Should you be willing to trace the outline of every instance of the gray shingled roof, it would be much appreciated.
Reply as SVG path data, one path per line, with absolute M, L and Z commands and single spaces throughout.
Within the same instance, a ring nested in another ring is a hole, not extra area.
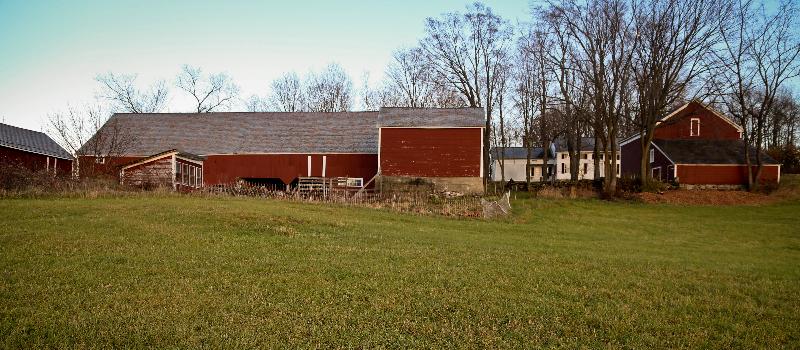
M 594 151 L 595 137 L 581 137 L 581 144 L 580 151 Z M 567 143 L 565 138 L 559 138 L 555 140 L 556 148 L 557 152 L 567 152 L 568 150 Z M 602 142 L 600 149 L 602 153 Z M 618 151 L 620 146 L 617 146 Z
M 740 140 L 669 140 L 657 139 L 652 142 L 667 155 L 671 160 L 677 164 L 746 164 L 744 152 L 744 143 Z M 764 153 L 762 153 L 762 160 L 763 164 L 778 164 L 776 161 Z M 755 157 L 751 155 L 751 160 L 754 162 Z
M 300 113 L 267 112 L 261 113 L 239 112 L 223 112 L 219 113 L 166 113 L 134 114 L 120 113 L 113 115 L 101 130 L 110 129 L 113 124 L 120 130 L 131 133 L 134 145 L 125 150 L 124 154 L 146 156 L 172 149 L 177 149 L 199 155 L 223 154 L 286 153 L 377 153 L 377 124 L 378 112 Z
M 491 149 L 491 155 L 494 160 L 500 159 L 500 154 L 504 155 L 503 159 L 527 159 L 527 152 L 525 147 L 506 147 L 504 148 L 499 147 Z M 543 159 L 544 155 L 543 149 L 540 147 L 535 147 L 531 149 L 531 159 Z M 551 158 L 554 155 L 550 155 Z
M 482 108 L 416 108 L 394 107 L 384 107 L 380 109 L 378 123 L 379 127 L 485 127 L 485 116 Z
M 21 128 L 1 123 L 0 124 L 0 146 L 8 147 L 25 151 L 63 159 L 73 159 L 71 155 L 47 135 L 41 132 Z

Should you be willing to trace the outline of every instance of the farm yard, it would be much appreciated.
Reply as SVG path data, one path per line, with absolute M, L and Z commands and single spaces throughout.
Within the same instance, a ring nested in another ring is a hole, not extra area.
M 658 348 L 755 348 L 797 347 L 800 342 L 800 231 L 797 221 L 800 205 L 796 199 L 741 206 L 703 206 L 554 199 L 519 198 L 512 201 L 513 215 L 501 220 L 462 219 L 404 214 L 384 210 L 248 198 L 187 196 L 171 194 L 134 194 L 91 198 L 0 199 L 0 347 L 276 347 L 513 347 L 534 346 Z

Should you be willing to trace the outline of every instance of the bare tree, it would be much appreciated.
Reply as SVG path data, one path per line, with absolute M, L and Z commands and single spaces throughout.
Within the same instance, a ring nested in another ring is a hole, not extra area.
M 251 112 L 266 112 L 270 110 L 269 105 L 267 99 L 264 98 L 256 94 L 252 94 L 248 99 L 243 101 L 246 111 Z
M 184 65 L 181 70 L 176 79 L 176 86 L 187 93 L 195 100 L 196 110 L 197 113 L 204 113 L 213 112 L 222 109 L 228 109 L 238 96 L 239 88 L 233 81 L 231 77 L 225 73 L 217 73 L 206 76 L 203 72 L 201 68 Z
M 800 42 L 796 36 L 797 20 L 797 8 L 794 2 L 781 2 L 775 11 L 768 13 L 763 4 L 747 0 L 734 3 L 729 21 L 720 27 L 722 42 L 720 50 L 716 51 L 719 67 L 712 76 L 719 90 L 720 99 L 730 113 L 744 129 L 742 135 L 745 146 L 745 155 L 748 172 L 748 187 L 752 190 L 757 188 L 763 164 L 762 153 L 767 119 L 774 111 L 776 98 L 781 89 L 788 80 L 800 75 L 800 66 L 798 59 L 800 52 Z
M 282 112 L 299 112 L 305 110 L 305 105 L 304 88 L 298 75 L 294 72 L 289 72 L 272 81 L 270 94 L 268 98 L 268 105 L 270 109 Z
M 108 101 L 112 104 L 112 110 L 117 111 L 131 113 L 153 113 L 162 111 L 166 104 L 168 96 L 168 88 L 163 80 L 157 82 L 143 90 L 136 87 L 135 82 L 137 75 L 119 74 L 110 72 L 96 76 L 95 80 L 101 84 L 101 89 L 98 93 L 98 98 L 104 99 Z
M 350 110 L 353 102 L 353 85 L 352 80 L 340 65 L 333 63 L 325 68 L 321 73 L 310 73 L 305 84 L 305 93 L 307 109 L 312 112 L 340 112 Z
M 515 86 L 513 95 L 514 107 L 521 119 L 520 132 L 521 144 L 526 150 L 526 188 L 530 189 L 531 176 L 532 148 L 536 138 L 533 128 L 533 118 L 537 109 L 536 86 L 538 85 L 533 56 L 533 50 L 530 50 L 530 42 L 531 34 L 524 34 L 518 42 L 515 59 L 517 63 L 514 67 L 514 76 Z
M 617 142 L 622 122 L 629 114 L 631 109 L 630 100 L 632 93 L 632 61 L 636 46 L 634 26 L 626 2 L 622 0 L 591 0 L 584 5 L 566 1 L 554 6 L 553 15 L 559 17 L 565 24 L 565 28 L 574 41 L 580 64 L 576 66 L 582 80 L 586 82 L 591 105 L 590 122 L 603 149 L 605 173 L 604 192 L 608 195 L 615 195 L 617 179 Z
M 476 2 L 469 7 L 467 13 L 463 15 L 456 12 L 443 14 L 440 18 L 427 18 L 426 35 L 421 41 L 421 47 L 436 77 L 449 83 L 455 90 L 459 92 L 470 107 L 484 107 L 486 112 L 484 136 L 484 184 L 488 178 L 490 164 L 489 153 L 491 135 L 493 102 L 497 81 L 493 77 L 499 64 L 500 52 L 505 51 L 511 43 L 511 33 L 508 23 L 483 4 Z
M 113 118 L 109 119 L 109 113 L 100 106 L 88 105 L 81 108 L 68 107 L 66 111 L 56 113 L 49 115 L 47 129 L 49 134 L 60 144 L 76 157 L 76 174 L 93 175 L 113 170 L 113 163 L 106 163 L 106 159 L 112 159 L 125 155 L 127 150 L 135 144 L 136 139 L 127 129 L 123 127 Z M 99 164 L 95 159 L 103 160 Z
M 637 43 L 634 53 L 634 80 L 637 88 L 638 110 L 636 121 L 638 125 L 641 144 L 640 178 L 644 181 L 649 181 L 650 175 L 649 151 L 656 124 L 669 113 L 673 105 L 686 94 L 691 84 L 705 71 L 704 58 L 708 56 L 712 47 L 718 40 L 718 20 L 725 17 L 718 0 L 636 0 L 632 9 Z
M 507 101 L 506 97 L 509 92 L 509 86 L 511 83 L 512 66 L 508 59 L 504 57 L 502 59 L 503 64 L 497 66 L 497 71 L 493 74 L 493 78 L 496 79 L 496 87 L 495 91 L 496 95 L 494 99 L 495 107 L 498 112 L 496 119 L 496 124 L 493 128 L 494 130 L 493 135 L 495 139 L 495 147 L 498 151 L 494 153 L 497 155 L 501 174 L 501 181 L 505 184 L 505 149 L 510 146 L 509 123 L 505 113 Z M 505 55 L 507 53 L 503 52 L 501 54 Z
M 419 48 L 411 48 L 409 49 L 402 49 L 394 52 L 393 56 L 393 60 L 387 68 L 386 75 L 388 79 L 396 90 L 400 92 L 403 97 L 403 105 L 410 107 L 427 107 L 432 106 L 435 102 L 435 91 L 434 82 L 430 79 L 433 72 L 424 56 L 424 52 Z

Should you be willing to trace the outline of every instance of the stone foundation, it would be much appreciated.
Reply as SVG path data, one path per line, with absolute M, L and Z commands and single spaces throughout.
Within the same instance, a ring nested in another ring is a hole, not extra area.
M 387 176 L 380 176 L 376 178 L 376 189 L 384 193 L 399 192 L 412 192 L 416 191 L 425 192 L 435 191 L 440 192 L 457 192 L 465 194 L 480 194 L 484 192 L 482 177 L 409 177 Z

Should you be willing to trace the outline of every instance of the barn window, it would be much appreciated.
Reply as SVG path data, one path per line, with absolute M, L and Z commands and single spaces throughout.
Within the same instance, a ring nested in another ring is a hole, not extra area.
M 105 164 L 105 157 L 96 157 L 95 160 L 96 163 L 99 164 Z
M 698 118 L 691 118 L 690 136 L 699 136 L 700 134 L 700 119 Z
M 654 149 L 650 149 L 649 154 L 649 162 L 652 163 L 654 162 L 655 158 L 654 153 Z
M 348 178 L 347 181 L 347 186 L 350 187 L 363 187 L 363 178 Z

